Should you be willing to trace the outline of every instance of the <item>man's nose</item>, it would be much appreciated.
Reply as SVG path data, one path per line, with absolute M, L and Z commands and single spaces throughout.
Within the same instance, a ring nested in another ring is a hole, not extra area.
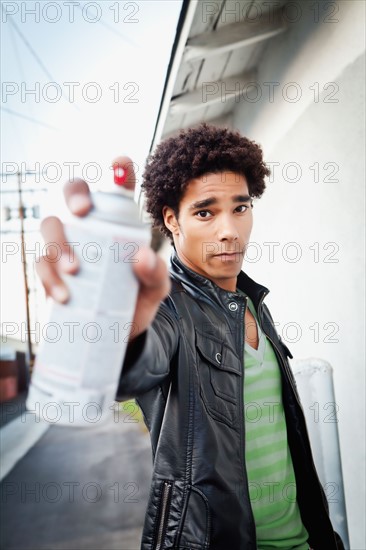
M 224 216 L 219 220 L 218 235 L 220 241 L 226 240 L 229 241 L 234 241 L 239 238 L 239 234 L 238 229 L 231 216 Z

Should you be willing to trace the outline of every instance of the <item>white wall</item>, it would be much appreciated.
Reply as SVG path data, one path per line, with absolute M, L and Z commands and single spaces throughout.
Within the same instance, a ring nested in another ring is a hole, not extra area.
M 337 3 L 339 10 L 333 16 L 338 22 L 326 23 L 325 3 L 319 2 L 320 23 L 314 23 L 314 13 L 303 4 L 302 16 L 286 33 L 271 41 L 259 66 L 258 82 L 262 84 L 262 101 L 239 104 L 234 115 L 234 126 L 244 134 L 262 144 L 266 160 L 279 163 L 262 199 L 256 203 L 254 211 L 255 222 L 251 241 L 259 245 L 248 250 L 249 258 L 244 268 L 252 277 L 270 288 L 271 292 L 266 300 L 284 338 L 296 359 L 319 356 L 333 365 L 336 397 L 339 406 L 338 417 L 349 529 L 352 550 L 365 550 L 365 428 L 364 283 L 364 166 L 365 130 L 364 126 L 365 48 L 363 35 L 365 3 L 357 0 Z M 293 99 L 296 91 L 301 90 L 301 98 L 295 103 L 281 97 L 288 82 L 297 82 L 297 87 L 287 87 L 288 98 Z M 270 102 L 263 82 L 280 82 L 275 89 L 274 101 Z M 271 262 L 268 247 L 263 242 L 278 242 Z M 327 413 L 320 403 L 320 421 L 324 421 Z M 314 96 L 314 85 L 319 82 L 319 98 Z M 316 181 L 315 163 L 319 163 L 319 181 Z M 292 262 L 296 252 L 299 256 L 298 262 Z M 320 258 L 315 258 L 317 246 Z M 334 83 L 324 90 L 326 83 Z M 314 332 L 319 327 L 318 338 Z

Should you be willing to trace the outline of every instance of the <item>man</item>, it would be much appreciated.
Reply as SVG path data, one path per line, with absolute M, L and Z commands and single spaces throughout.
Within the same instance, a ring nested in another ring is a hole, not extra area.
M 141 549 L 245 550 L 264 549 L 329 550 L 343 547 L 333 530 L 328 515 L 326 499 L 315 470 L 303 414 L 287 357 L 292 356 L 277 334 L 271 316 L 264 302 L 268 289 L 249 278 L 241 269 L 252 226 L 253 198 L 261 196 L 265 188 L 264 178 L 270 173 L 263 161 L 261 147 L 236 133 L 202 124 L 160 144 L 146 166 L 143 186 L 147 201 L 146 206 L 156 226 L 171 239 L 173 246 L 170 268 L 170 282 L 163 262 L 147 250 L 141 250 L 135 272 L 140 281 L 140 290 L 134 321 L 137 328 L 130 339 L 117 394 L 118 401 L 134 397 L 140 405 L 151 436 L 154 465 L 151 490 L 146 515 Z M 47 292 L 60 301 L 67 301 L 67 292 L 59 273 L 76 269 L 67 263 L 57 271 L 50 262 L 41 261 L 38 268 Z M 91 208 L 87 185 L 79 180 L 66 186 L 66 198 L 73 213 L 83 215 Z M 61 223 L 52 217 L 42 223 L 46 242 L 65 242 Z M 122 157 L 114 162 L 126 167 L 129 159 Z M 130 171 L 130 185 L 135 185 Z

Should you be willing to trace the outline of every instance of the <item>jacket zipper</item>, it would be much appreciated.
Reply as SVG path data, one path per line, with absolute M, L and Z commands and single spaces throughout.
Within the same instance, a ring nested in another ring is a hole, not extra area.
M 295 398 L 301 410 L 302 410 L 302 405 L 299 399 L 297 394 L 297 390 L 294 385 L 291 377 L 288 372 L 288 367 L 286 363 L 287 362 L 283 360 L 281 352 L 277 346 L 268 334 L 264 331 L 266 335 L 266 336 L 272 344 L 281 359 L 289 381 L 293 391 L 294 395 Z M 260 319 L 263 325 L 262 309 L 263 301 L 267 293 L 265 293 L 262 297 L 259 304 L 258 310 Z M 305 425 L 306 434 L 307 434 L 309 441 L 310 441 L 306 423 L 304 423 Z
M 296 400 L 300 406 L 302 410 L 302 406 L 299 400 L 297 395 L 297 391 L 293 383 L 291 376 L 289 376 L 286 361 L 283 361 L 282 354 L 278 347 L 266 332 L 262 327 L 262 329 L 267 337 L 274 347 L 282 360 L 283 365 L 287 374 L 288 379 L 293 390 Z M 266 291 L 261 298 L 260 303 L 259 301 L 258 311 L 259 317 L 263 327 L 263 318 L 262 313 L 263 301 L 267 293 Z
M 242 387 L 240 393 L 240 404 L 241 408 L 240 415 L 241 420 L 240 422 L 242 442 L 241 447 L 242 453 L 241 460 L 244 472 L 244 479 L 248 482 L 248 475 L 246 467 L 245 454 L 245 431 L 244 408 L 244 384 L 245 370 L 244 359 L 243 360 L 243 382 Z M 241 330 L 241 340 L 242 344 L 241 355 L 244 358 L 245 334 L 245 311 L 247 307 L 248 299 L 245 295 L 245 303 L 243 317 L 240 324 Z M 254 535 L 254 540 L 256 543 L 256 532 L 254 516 L 253 511 L 250 500 L 249 489 L 249 484 L 248 486 L 247 493 L 249 502 L 250 518 Z M 242 330 L 244 325 L 244 331 Z
M 155 546 L 155 550 L 162 550 L 162 545 L 164 541 L 167 523 L 167 518 L 169 509 L 168 504 L 171 493 L 172 483 L 165 481 L 163 489 L 162 498 L 161 512 L 159 525 L 156 545 Z
M 288 367 L 285 360 L 283 362 L 282 354 L 278 347 L 265 331 L 264 331 L 267 337 L 274 347 L 282 361 L 288 379 L 292 388 L 294 396 L 302 412 L 302 405 L 298 397 L 297 390 L 294 385 L 291 377 L 288 372 Z M 263 301 L 267 293 L 266 291 L 262 297 L 259 304 L 258 309 L 260 319 L 263 325 L 262 311 L 262 307 Z M 323 489 L 321 485 L 319 478 L 318 482 L 320 486 L 322 499 L 326 510 L 327 510 L 328 505 L 327 501 L 325 501 L 323 493 Z M 304 423 L 305 433 L 306 433 L 310 448 L 311 448 L 310 439 L 305 419 L 303 425 Z M 315 471 L 317 478 L 318 478 L 315 466 L 313 459 L 312 460 L 313 470 Z

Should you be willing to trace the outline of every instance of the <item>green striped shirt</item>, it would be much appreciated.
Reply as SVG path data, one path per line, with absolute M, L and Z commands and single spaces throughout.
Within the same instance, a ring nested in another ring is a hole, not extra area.
M 245 368 L 244 385 L 244 406 L 246 437 L 245 446 L 245 456 L 251 502 L 256 528 L 258 550 L 282 549 L 291 550 L 308 550 L 308 533 L 302 522 L 297 501 L 296 483 L 291 456 L 287 440 L 287 431 L 282 399 L 281 377 L 277 359 L 272 346 L 257 322 L 259 345 L 257 351 L 245 342 L 244 361 Z M 253 304 L 248 296 L 248 308 L 258 322 L 257 315 Z

